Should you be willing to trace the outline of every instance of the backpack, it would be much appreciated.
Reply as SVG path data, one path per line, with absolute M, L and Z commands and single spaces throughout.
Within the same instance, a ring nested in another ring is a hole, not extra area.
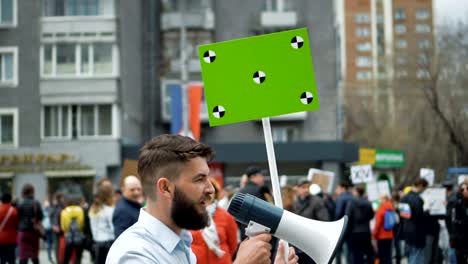
M 85 237 L 83 233 L 80 229 L 76 218 L 72 218 L 72 219 L 67 232 L 65 234 L 65 241 L 67 245 L 81 245 L 84 243 Z
M 397 214 L 392 210 L 386 210 L 384 214 L 384 221 L 383 226 L 384 230 L 389 231 L 391 231 L 399 221 Z

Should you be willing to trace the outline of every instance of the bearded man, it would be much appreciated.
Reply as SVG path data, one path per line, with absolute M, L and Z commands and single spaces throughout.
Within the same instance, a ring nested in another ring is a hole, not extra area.
M 196 264 L 197 260 L 191 249 L 192 237 L 188 230 L 198 230 L 208 226 L 209 218 L 206 208 L 207 202 L 215 191 L 208 178 L 209 172 L 208 162 L 213 156 L 214 152 L 209 146 L 195 141 L 190 138 L 177 135 L 162 135 L 154 138 L 144 145 L 140 151 L 138 170 L 146 197 L 146 208 L 141 209 L 137 223 L 121 234 L 111 247 L 106 262 L 108 264 L 135 263 L 165 263 Z M 269 243 L 272 235 L 262 234 L 244 241 L 240 245 L 235 263 L 249 264 L 260 263 L 270 263 L 271 247 Z M 281 243 L 274 264 L 286 263 Z M 297 263 L 298 258 L 291 247 L 288 259 L 289 264 Z

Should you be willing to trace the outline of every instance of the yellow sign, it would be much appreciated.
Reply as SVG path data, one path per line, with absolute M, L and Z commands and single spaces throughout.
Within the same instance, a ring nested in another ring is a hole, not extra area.
M 368 148 L 360 148 L 359 151 L 359 164 L 364 165 L 374 165 L 376 161 L 376 149 Z

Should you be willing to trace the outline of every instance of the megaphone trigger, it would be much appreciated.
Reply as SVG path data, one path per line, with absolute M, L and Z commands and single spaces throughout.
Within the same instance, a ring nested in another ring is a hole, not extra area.
M 245 227 L 245 232 L 246 236 L 250 237 L 265 233 L 270 233 L 270 228 L 266 226 L 260 224 L 253 221 L 250 221 L 246 228 Z

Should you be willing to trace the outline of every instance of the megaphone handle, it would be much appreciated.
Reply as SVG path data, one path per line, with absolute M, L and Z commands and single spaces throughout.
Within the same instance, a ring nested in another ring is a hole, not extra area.
M 273 236 L 271 240 L 270 241 L 271 247 L 272 245 L 271 256 L 271 263 L 274 263 L 278 248 L 279 243 L 279 239 Z

